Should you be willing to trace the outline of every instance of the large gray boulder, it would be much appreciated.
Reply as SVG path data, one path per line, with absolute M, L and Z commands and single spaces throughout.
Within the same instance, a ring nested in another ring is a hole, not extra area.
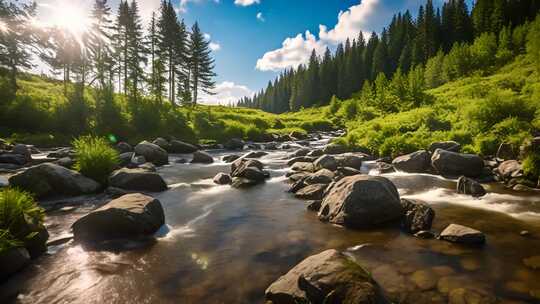
M 399 194 L 394 184 L 389 180 L 383 177 L 377 176 L 357 175 L 344 178 L 334 184 L 330 185 L 322 204 L 319 214 L 319 218 L 324 221 L 328 221 L 335 224 L 356 228 L 367 227 L 378 225 L 397 220 L 402 216 L 402 209 Z
M 343 145 L 335 143 L 333 143 L 328 145 L 323 148 L 323 153 L 326 154 L 331 154 L 333 155 L 338 154 L 342 154 L 348 152 L 348 148 Z
M 476 181 L 472 179 L 463 176 L 458 179 L 457 186 L 457 193 L 462 194 L 470 195 L 476 197 L 480 197 L 485 195 L 486 191 L 482 185 Z
M 440 235 L 440 239 L 455 243 L 469 244 L 478 245 L 485 243 L 485 235 L 481 232 L 472 228 L 456 224 L 451 224 L 442 231 Z
M 164 214 L 162 206 L 159 200 L 139 193 L 125 195 L 110 202 L 76 221 L 72 226 L 74 237 L 77 241 L 90 242 L 146 236 L 153 235 L 165 222 Z
M 307 156 L 308 153 L 312 151 L 311 150 L 307 148 L 300 148 L 289 155 L 289 159 L 290 158 L 302 157 Z
M 412 153 L 395 158 L 392 163 L 396 170 L 411 173 L 420 173 L 425 172 L 429 168 L 430 164 L 430 157 L 431 157 L 430 153 L 424 150 L 420 150 Z
M 336 158 L 340 167 L 348 167 L 356 169 L 360 169 L 362 165 L 363 162 L 372 159 L 372 157 L 366 154 L 362 153 L 344 153 L 346 154 L 337 155 Z
M 169 143 L 169 152 L 171 153 L 175 153 L 184 154 L 193 153 L 199 149 L 194 145 L 177 140 L 171 140 Z
M 101 187 L 98 183 L 76 172 L 56 164 L 50 163 L 43 163 L 29 168 L 23 172 L 14 175 L 9 178 L 9 182 L 11 186 L 17 187 L 35 194 L 39 198 L 48 196 L 69 195 L 78 195 L 94 193 Z
M 119 142 L 116 146 L 116 148 L 119 152 L 121 154 L 131 152 L 133 152 L 133 148 L 129 143 L 125 142 Z
M 331 171 L 335 171 L 337 169 L 338 165 L 336 158 L 330 155 L 323 155 L 313 162 L 315 169 L 327 169 Z
M 289 160 L 287 163 L 288 166 L 293 166 L 295 163 L 300 162 L 313 162 L 317 159 L 316 157 L 304 156 L 298 156 L 300 157 L 295 157 Z
M 335 250 L 331 249 L 315 255 L 308 257 L 269 286 L 265 293 L 265 298 L 269 303 L 276 304 L 315 303 L 319 304 L 326 303 L 384 304 L 390 303 L 385 297 L 382 290 L 367 271 L 346 255 Z
M 415 201 L 407 199 L 401 199 L 401 203 L 403 211 L 403 217 L 401 221 L 401 226 L 403 230 L 409 233 L 414 234 L 420 231 L 426 231 L 431 229 L 432 223 L 435 216 L 434 210 L 428 205 L 422 202 Z
M 137 168 L 139 169 L 133 169 L 123 168 L 112 173 L 109 179 L 109 185 L 112 187 L 120 188 L 125 190 L 140 191 L 159 192 L 167 190 L 167 185 L 163 179 L 158 173 L 152 172 L 148 170 Z
M 484 161 L 478 155 L 457 153 L 439 149 L 437 149 L 433 154 L 431 160 L 432 165 L 441 175 L 450 176 L 459 176 L 463 175 L 469 177 L 476 177 L 481 175 L 484 167 Z
M 263 170 L 264 166 L 260 161 L 252 159 L 239 158 L 231 164 L 231 176 L 236 177 L 240 177 L 242 171 L 249 167 L 254 167 L 260 169 L 258 170 Z
M 170 146 L 169 142 L 165 139 L 160 137 L 157 137 L 152 143 L 158 146 L 167 151 L 169 150 Z
M 313 172 L 315 171 L 315 167 L 313 163 L 309 162 L 296 162 L 291 166 L 291 170 L 295 171 L 304 172 Z
M 134 152 L 138 155 L 144 156 L 145 160 L 153 163 L 157 166 L 160 166 L 168 164 L 168 155 L 167 151 L 155 144 L 151 143 L 147 141 L 143 141 L 135 146 Z
M 3 153 L 5 154 L 0 154 L 0 163 L 7 164 L 19 165 L 20 166 L 25 165 L 27 162 L 26 158 L 22 155 L 21 154 L 9 153 Z
M 209 164 L 214 162 L 213 158 L 209 153 L 202 151 L 195 151 L 193 154 L 193 158 L 191 162 L 192 163 L 196 163 Z
M 227 142 L 224 145 L 225 148 L 231 150 L 243 150 L 245 143 L 242 139 L 234 138 L 232 139 L 231 139 Z

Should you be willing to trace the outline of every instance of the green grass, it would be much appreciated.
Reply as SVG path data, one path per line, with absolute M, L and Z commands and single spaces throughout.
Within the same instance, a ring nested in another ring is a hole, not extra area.
M 73 141 L 73 145 L 75 149 L 76 156 L 75 161 L 75 169 L 84 175 L 95 180 L 103 185 L 106 185 L 109 174 L 119 165 L 119 155 L 117 151 L 109 145 L 106 139 L 100 137 L 88 136 L 83 136 Z
M 395 113 L 384 113 L 373 111 L 368 117 L 356 114 L 353 118 L 346 117 L 347 111 L 340 107 L 333 110 L 346 125 L 349 132 L 346 136 L 337 140 L 351 147 L 362 147 L 380 156 L 395 156 L 427 148 L 431 142 L 443 140 L 455 140 L 464 146 L 464 151 L 486 155 L 494 155 L 502 142 L 509 143 L 518 148 L 540 125 L 540 76 L 535 70 L 534 66 L 525 56 L 521 56 L 511 63 L 501 68 L 488 76 L 474 75 L 451 82 L 425 92 L 430 102 L 412 110 Z M 350 100 L 341 103 L 342 107 L 350 104 Z M 369 109 L 359 108 L 358 113 Z
M 21 246 L 27 241 L 36 236 L 36 231 L 31 227 L 38 227 L 43 224 L 44 212 L 36 203 L 34 199 L 29 193 L 11 188 L 5 188 L 0 191 L 0 252 L 14 247 Z

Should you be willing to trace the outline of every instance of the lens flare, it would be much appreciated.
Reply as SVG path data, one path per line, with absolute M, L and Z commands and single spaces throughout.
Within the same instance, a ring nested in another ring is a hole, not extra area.
M 46 9 L 42 21 L 43 25 L 49 27 L 55 27 L 71 34 L 81 45 L 84 38 L 91 26 L 91 20 L 87 9 L 81 5 L 77 5 L 74 1 L 64 0 L 58 0 L 53 4 L 41 4 L 42 7 Z

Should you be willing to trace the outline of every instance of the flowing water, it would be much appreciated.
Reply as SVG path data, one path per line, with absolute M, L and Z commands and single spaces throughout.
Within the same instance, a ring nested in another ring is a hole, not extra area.
M 218 161 L 211 165 L 175 164 L 174 159 L 186 156 L 174 155 L 171 164 L 158 170 L 170 187 L 168 191 L 154 195 L 163 203 L 167 226 L 159 231 L 157 242 L 150 246 L 126 245 L 132 249 L 115 252 L 88 251 L 73 243 L 50 248 L 48 254 L 41 257 L 31 266 L 0 285 L 0 303 L 264 303 L 264 290 L 276 279 L 306 257 L 330 248 L 345 250 L 368 268 L 388 292 L 410 303 L 446 303 L 447 291 L 458 287 L 466 287 L 504 299 L 518 301 L 505 303 L 537 303 L 540 291 L 540 271 L 525 267 L 522 259 L 540 254 L 540 197 L 509 192 L 499 185 L 488 185 L 488 195 L 481 199 L 455 194 L 455 181 L 424 174 L 386 174 L 396 185 L 403 197 L 419 199 L 429 203 L 436 212 L 434 231 L 440 231 L 449 223 L 457 223 L 480 229 L 487 234 L 487 244 L 482 248 L 471 248 L 436 240 L 422 240 L 407 235 L 394 228 L 382 228 L 374 230 L 350 230 L 320 222 L 315 214 L 306 210 L 305 202 L 295 199 L 287 190 L 285 151 L 278 151 L 261 158 L 271 173 L 271 178 L 264 184 L 242 190 L 212 184 L 212 177 L 219 172 L 229 172 L 229 165 Z M 79 198 L 87 203 L 81 207 L 57 210 L 48 214 L 46 221 L 52 238 L 69 232 L 69 227 L 74 221 L 105 201 L 105 196 Z M 420 291 L 412 281 L 419 278 L 428 281 L 426 291 Z M 213 151 L 216 160 L 231 152 Z M 521 230 L 529 230 L 534 237 L 520 237 Z M 369 163 L 362 167 L 367 172 L 372 167 Z M 313 144 L 324 144 L 326 139 Z

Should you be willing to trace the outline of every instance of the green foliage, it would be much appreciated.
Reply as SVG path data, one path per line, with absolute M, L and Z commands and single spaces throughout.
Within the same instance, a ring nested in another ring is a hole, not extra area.
M 117 151 L 109 145 L 106 139 L 100 137 L 88 136 L 82 136 L 73 141 L 73 145 L 75 149 L 76 157 L 75 169 L 84 175 L 97 181 L 103 185 L 106 185 L 108 177 L 113 170 L 119 165 L 119 155 Z
M 527 41 L 526 46 L 528 55 L 533 61 L 536 65 L 538 73 L 540 74 L 540 15 L 538 15 L 535 21 L 531 23 L 530 29 L 527 35 Z
M 497 41 L 497 37 L 492 33 L 484 33 L 475 39 L 474 43 L 471 45 L 470 50 L 472 62 L 471 63 L 473 67 L 487 73 L 488 68 L 492 67 L 496 63 Z
M 30 194 L 13 188 L 5 188 L 0 190 L 0 252 L 15 247 L 22 245 L 36 236 L 34 227 L 38 227 L 43 224 L 44 212 L 36 203 Z
M 523 165 L 522 163 L 524 174 L 530 178 L 536 180 L 540 177 L 540 154 L 538 153 L 534 153 L 529 155 L 523 160 Z

